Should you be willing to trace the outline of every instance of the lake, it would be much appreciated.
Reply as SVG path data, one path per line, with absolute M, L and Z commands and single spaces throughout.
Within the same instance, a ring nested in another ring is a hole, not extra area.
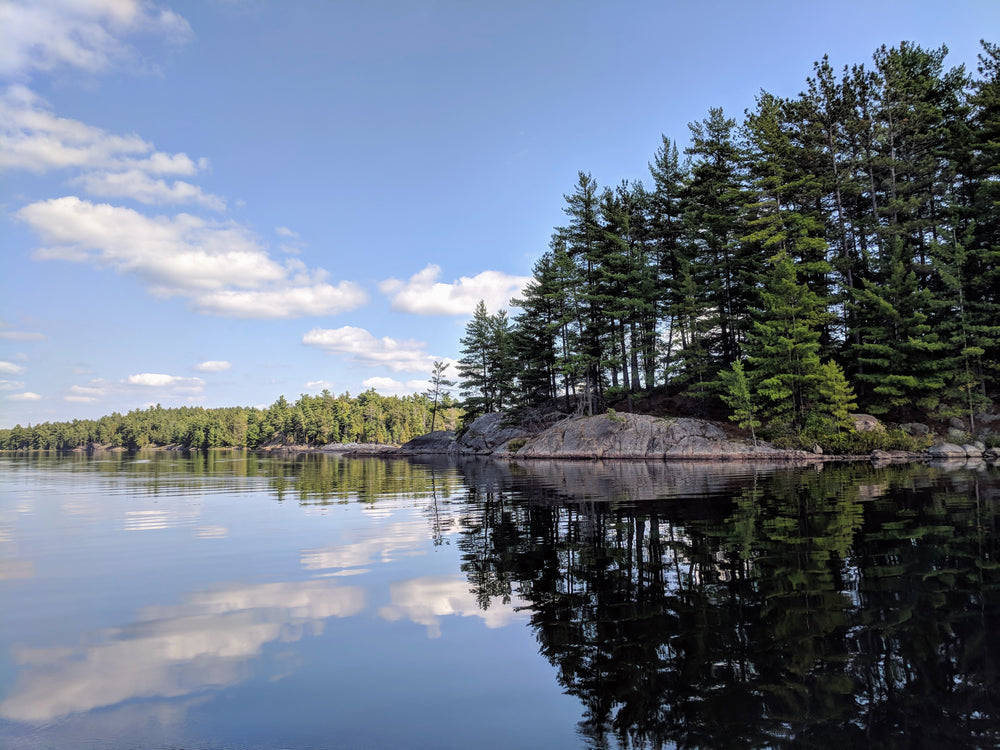
M 279 457 L 241 452 L 0 455 L 0 748 L 325 748 L 1000 747 L 1000 470 L 980 464 L 889 466 L 834 464 L 802 467 L 644 462 L 500 462 L 483 459 L 352 459 L 318 453 Z

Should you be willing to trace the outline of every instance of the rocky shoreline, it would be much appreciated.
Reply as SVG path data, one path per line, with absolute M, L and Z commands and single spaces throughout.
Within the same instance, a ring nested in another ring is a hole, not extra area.
M 481 416 L 460 433 L 439 430 L 416 438 L 400 446 L 369 443 L 334 443 L 320 446 L 272 443 L 253 450 L 277 454 L 327 453 L 356 457 L 400 457 L 430 455 L 477 456 L 534 461 L 551 460 L 648 460 L 718 462 L 818 463 L 832 461 L 872 461 L 879 464 L 930 461 L 979 461 L 993 463 L 1000 459 L 1000 449 L 986 446 L 982 439 L 996 433 L 988 426 L 975 437 L 954 424 L 940 440 L 925 425 L 904 425 L 903 430 L 919 436 L 929 436 L 933 442 L 925 451 L 876 450 L 864 455 L 825 454 L 818 447 L 812 451 L 782 449 L 760 439 L 755 444 L 727 424 L 702 419 L 608 412 L 600 415 L 531 420 L 513 424 L 507 414 L 494 413 Z M 883 424 L 868 414 L 852 415 L 858 432 L 885 430 Z M 115 451 L 124 449 L 92 444 L 74 451 Z M 185 450 L 181 445 L 155 447 L 159 450 Z M 1000 417 L 983 419 L 983 423 L 1000 422 Z
M 753 442 L 728 434 L 720 423 L 686 417 L 659 417 L 647 415 L 609 413 L 601 415 L 568 417 L 540 429 L 508 423 L 505 414 L 487 414 L 477 419 L 460 436 L 451 431 L 438 431 L 417 438 L 395 449 L 377 451 L 389 455 L 468 455 L 531 460 L 573 459 L 578 460 L 650 460 L 808 462 L 870 460 L 881 463 L 900 463 L 930 460 L 997 460 L 998 450 L 972 438 L 961 444 L 940 440 L 923 452 L 877 450 L 867 455 L 828 455 L 817 449 L 812 452 L 778 448 L 764 441 Z M 885 429 L 873 416 L 855 414 L 855 426 L 860 432 Z M 339 451 L 352 455 L 371 455 L 364 448 L 354 451 Z

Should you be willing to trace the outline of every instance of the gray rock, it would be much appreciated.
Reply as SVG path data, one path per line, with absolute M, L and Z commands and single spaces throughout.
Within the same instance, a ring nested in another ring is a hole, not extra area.
M 965 449 L 958 445 L 952 443 L 940 442 L 935 444 L 928 449 L 928 454 L 935 458 L 946 458 L 963 459 L 967 456 Z
M 807 456 L 804 452 L 781 451 L 768 444 L 753 446 L 743 442 L 728 440 L 723 430 L 711 422 L 687 418 L 659 418 L 646 415 L 615 414 L 567 419 L 543 431 L 516 452 L 517 458 L 714 458 L 718 459 L 756 457 Z
M 457 453 L 461 450 L 456 440 L 455 431 L 437 431 L 414 438 L 400 447 L 398 451 L 413 454 L 438 454 Z
M 884 431 L 885 427 L 877 418 L 871 415 L 858 413 L 849 415 L 854 422 L 854 429 L 858 432 Z
M 953 443 L 963 443 L 969 438 L 968 434 L 965 430 L 952 427 L 950 427 L 947 432 L 947 440 Z
M 949 419 L 949 426 L 954 429 L 959 430 L 965 430 L 965 424 L 963 420 L 954 416 Z
M 502 413 L 492 413 L 481 416 L 475 420 L 458 440 L 458 445 L 463 451 L 479 454 L 491 454 L 499 452 L 507 452 L 508 443 L 513 440 L 523 440 L 531 437 L 532 432 L 520 426 L 506 424 L 507 415 Z
M 930 432 L 930 429 L 928 425 L 920 423 L 906 423 L 899 426 L 906 434 L 917 437 L 927 436 Z
M 962 449 L 965 451 L 965 455 L 970 458 L 982 458 L 983 454 L 983 449 L 976 446 L 976 445 L 969 443 L 962 445 Z

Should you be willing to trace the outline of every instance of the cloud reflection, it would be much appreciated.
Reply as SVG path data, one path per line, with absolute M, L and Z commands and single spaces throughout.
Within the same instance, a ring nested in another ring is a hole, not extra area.
M 23 722 L 46 722 L 66 715 L 114 705 L 135 698 L 173 698 L 238 682 L 249 676 L 248 661 L 260 655 L 263 645 L 274 641 L 296 641 L 308 630 L 319 633 L 326 618 L 354 616 L 365 608 L 365 593 L 361 588 L 334 585 L 322 580 L 249 585 L 195 594 L 185 604 L 144 609 L 135 623 L 123 628 L 106 629 L 83 639 L 90 644 L 74 648 L 15 648 L 13 657 L 23 667 L 11 694 L 0 703 L 0 717 Z
M 408 619 L 417 624 L 427 626 L 429 638 L 441 637 L 441 617 L 452 615 L 480 617 L 488 628 L 500 628 L 517 621 L 527 620 L 528 614 L 515 611 L 517 607 L 528 604 L 514 595 L 507 605 L 497 603 L 485 610 L 481 609 L 474 594 L 470 591 L 468 581 L 462 578 L 442 576 L 429 576 L 394 582 L 390 588 L 392 604 L 379 609 L 379 615 L 389 621 Z

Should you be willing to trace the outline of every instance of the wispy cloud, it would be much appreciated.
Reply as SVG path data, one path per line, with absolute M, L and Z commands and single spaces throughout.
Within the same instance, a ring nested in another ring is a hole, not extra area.
M 25 371 L 24 367 L 8 361 L 0 361 L 0 373 L 11 374 L 19 374 Z
M 89 194 L 100 197 L 126 197 L 148 205 L 164 205 L 187 204 L 199 205 L 215 211 L 224 211 L 226 207 L 225 200 L 216 195 L 205 193 L 200 187 L 184 181 L 174 181 L 169 183 L 163 179 L 154 179 L 148 174 L 137 169 L 130 169 L 123 172 L 111 172 L 105 171 L 89 173 L 74 180 L 74 184 L 80 184 Z
M 377 376 L 366 379 L 362 382 L 362 386 L 367 389 L 373 389 L 379 393 L 385 395 L 409 395 L 426 391 L 430 388 L 430 380 L 411 380 L 404 382 L 387 377 L 381 376 Z
M 304 335 L 303 343 L 309 346 L 314 346 L 334 355 L 341 355 L 350 361 L 369 366 L 384 366 L 394 371 L 415 372 L 430 372 L 435 358 L 426 352 L 426 343 L 413 340 L 400 340 L 387 337 L 377 338 L 364 329 L 350 326 L 334 329 L 315 328 Z
M 196 161 L 183 153 L 169 153 L 157 150 L 153 144 L 134 134 L 122 135 L 114 134 L 78 121 L 53 115 L 45 101 L 22 84 L 8 87 L 0 98 L 0 169 L 23 169 L 38 173 L 67 169 L 103 170 L 107 172 L 127 173 L 133 171 L 143 175 L 165 175 L 191 176 L 208 167 L 208 161 L 202 158 Z
M 368 300 L 363 290 L 353 282 L 328 283 L 324 269 L 308 270 L 302 262 L 292 258 L 281 264 L 272 259 L 258 238 L 251 230 L 233 221 L 211 221 L 188 214 L 148 217 L 130 208 L 94 203 L 72 196 L 31 203 L 16 212 L 16 216 L 30 226 L 47 245 L 35 251 L 35 259 L 83 262 L 110 268 L 143 281 L 154 295 L 166 298 L 175 296 L 186 297 L 195 311 L 226 317 L 266 319 L 330 314 L 359 307 Z
M 196 364 L 193 369 L 200 372 L 211 373 L 226 371 L 232 367 L 231 363 L 227 361 L 209 360 Z
M 13 394 L 7 397 L 9 400 L 16 401 L 32 402 L 42 400 L 43 396 L 37 393 L 31 392 L 30 391 L 17 394 Z
M 4 0 L 0 5 L 0 26 L 3 30 L 3 43 L 0 47 L 0 75 L 25 76 L 34 70 L 50 71 L 64 66 L 95 73 L 126 62 L 134 63 L 139 57 L 137 51 L 122 38 L 140 32 L 154 34 L 173 44 L 184 43 L 192 37 L 191 27 L 183 17 L 168 9 L 162 9 L 147 0 Z
M 518 295 L 531 278 L 506 274 L 498 271 L 487 270 L 471 277 L 462 277 L 451 283 L 438 282 L 442 269 L 437 265 L 431 264 L 405 281 L 389 279 L 379 283 L 379 289 L 391 298 L 392 309 L 422 315 L 471 315 L 480 299 L 484 301 L 488 309 L 494 311 L 508 307 L 510 299 Z

